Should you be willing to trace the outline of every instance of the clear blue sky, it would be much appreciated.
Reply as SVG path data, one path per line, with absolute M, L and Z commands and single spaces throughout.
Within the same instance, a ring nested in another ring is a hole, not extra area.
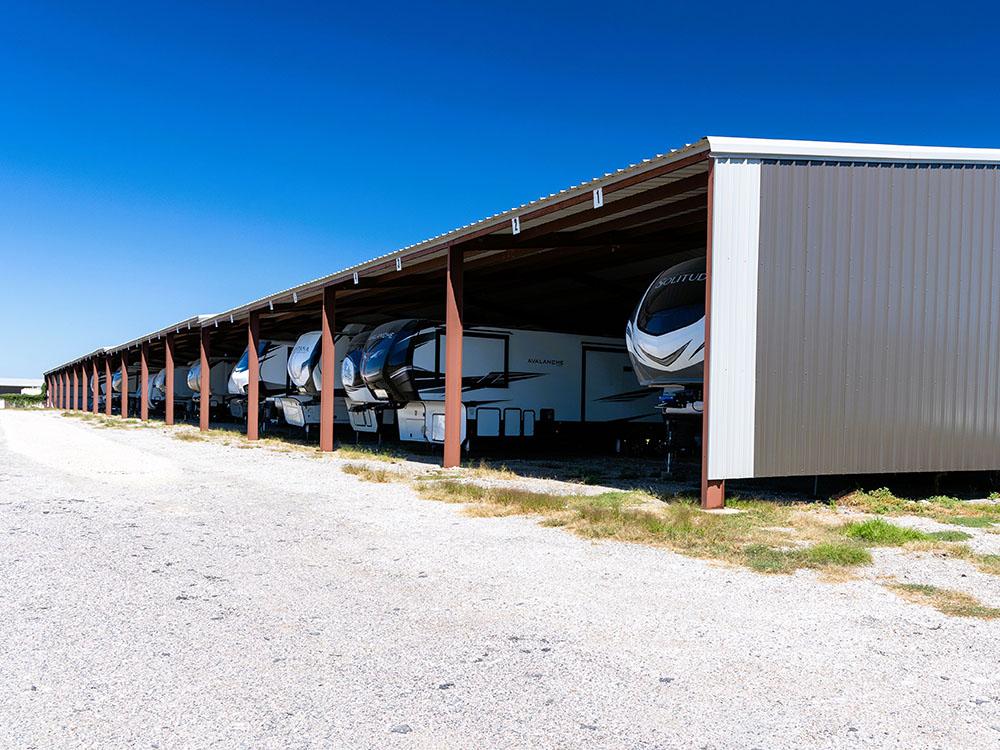
M 334 3 L 57 3 L 0 1 L 0 375 L 29 377 L 72 356 L 128 339 L 196 313 L 219 311 L 448 229 L 709 134 L 1000 147 L 998 12 L 880 5 L 716 3 L 501 3 L 495 11 L 470 3 L 359 3 L 347 10 Z

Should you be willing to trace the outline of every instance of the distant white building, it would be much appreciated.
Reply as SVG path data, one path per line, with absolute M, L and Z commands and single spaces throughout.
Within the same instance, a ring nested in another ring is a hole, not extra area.
M 0 395 L 7 394 L 16 394 L 37 395 L 41 394 L 44 380 L 40 378 L 16 378 L 0 377 Z

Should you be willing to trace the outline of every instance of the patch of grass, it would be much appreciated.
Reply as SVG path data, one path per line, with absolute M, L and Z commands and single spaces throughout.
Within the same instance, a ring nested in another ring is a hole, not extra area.
M 1000 608 L 987 606 L 974 597 L 966 593 L 938 587 L 926 584 L 907 584 L 898 583 L 887 586 L 908 601 L 915 603 L 933 607 L 944 614 L 957 617 L 988 619 L 1000 619 Z
M 923 532 L 913 529 L 892 524 L 882 518 L 875 518 L 860 522 L 852 522 L 845 524 L 842 530 L 845 535 L 874 546 L 901 546 L 909 542 L 918 541 L 925 541 L 931 538 Z
M 916 500 L 898 497 L 886 488 L 867 491 L 860 490 L 839 499 L 839 505 L 875 515 L 912 515 L 928 517 L 940 522 L 972 527 L 980 525 L 987 527 L 1000 521 L 1000 507 L 993 503 L 965 501 L 953 497 L 942 495 L 932 497 L 925 500 Z
M 344 459 L 356 459 L 380 461 L 391 463 L 397 463 L 404 457 L 387 448 L 372 448 L 360 445 L 343 445 L 335 450 L 334 457 Z
M 467 475 L 478 478 L 486 478 L 506 480 L 518 479 L 517 475 L 506 466 L 502 465 L 496 467 L 492 466 L 482 458 L 477 464 L 473 463 L 462 464 Z
M 789 573 L 800 568 L 818 569 L 840 567 L 851 567 L 869 564 L 873 561 L 871 555 L 867 550 L 856 545 L 842 542 L 824 542 L 797 549 L 779 549 L 758 544 L 748 546 L 743 550 L 747 566 L 759 572 L 770 573 Z
M 824 506 L 809 507 L 831 517 L 830 523 L 820 522 L 800 507 L 768 501 L 733 500 L 729 505 L 740 512 L 733 514 L 711 514 L 702 512 L 693 499 L 678 499 L 665 503 L 643 491 L 619 491 L 588 495 L 546 493 L 501 487 L 486 487 L 450 479 L 418 483 L 418 492 L 426 498 L 470 505 L 470 513 L 477 516 L 539 515 L 544 526 L 562 527 L 588 539 L 610 539 L 665 547 L 689 556 L 726 561 L 766 573 L 789 573 L 801 568 L 838 569 L 871 563 L 871 555 L 858 544 L 838 539 L 833 513 Z M 801 538 L 815 543 L 798 548 L 794 543 Z
M 172 435 L 175 439 L 186 442 L 204 442 L 207 438 L 199 432 L 187 431 L 172 432 Z
M 991 516 L 952 516 L 942 519 L 947 523 L 965 527 L 978 528 L 989 528 L 996 522 Z
M 951 542 L 965 541 L 971 539 L 973 535 L 960 531 L 952 530 L 928 532 L 926 534 L 928 538 L 940 541 Z
M 988 574 L 1000 576 L 1000 554 L 983 554 L 979 555 L 974 555 L 972 559 L 977 568 L 981 571 Z
M 386 483 L 394 481 L 399 481 L 404 478 L 401 474 L 379 467 L 371 467 L 364 464 L 354 463 L 346 463 L 340 469 L 345 473 L 353 475 L 363 480 L 378 483 Z
M 809 567 L 818 567 L 827 565 L 838 566 L 858 566 L 872 563 L 872 556 L 867 550 L 855 545 L 835 542 L 818 543 L 798 552 Z

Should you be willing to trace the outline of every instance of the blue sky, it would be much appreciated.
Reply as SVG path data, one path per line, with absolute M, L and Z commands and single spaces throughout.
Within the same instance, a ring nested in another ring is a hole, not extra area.
M 221 310 L 393 249 L 709 134 L 1000 147 L 996 11 L 862 5 L 755 4 L 503 3 L 494 9 L 467 3 L 373 3 L 344 8 L 331 3 L 18 3 L 0 1 L 0 375 L 29 377 L 82 352 L 125 340 L 196 313 Z

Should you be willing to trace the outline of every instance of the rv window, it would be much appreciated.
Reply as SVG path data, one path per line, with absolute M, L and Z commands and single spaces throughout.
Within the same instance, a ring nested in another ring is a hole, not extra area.
M 704 304 L 695 304 L 676 307 L 668 307 L 651 313 L 649 306 L 640 315 L 638 321 L 638 327 L 646 333 L 653 335 L 660 335 L 686 327 L 696 322 L 704 316 Z
M 509 337 L 499 334 L 466 332 L 463 337 L 463 376 L 468 377 L 472 376 L 482 378 L 480 387 L 509 388 Z M 436 378 L 438 385 L 443 385 L 446 336 L 439 329 L 436 344 Z

